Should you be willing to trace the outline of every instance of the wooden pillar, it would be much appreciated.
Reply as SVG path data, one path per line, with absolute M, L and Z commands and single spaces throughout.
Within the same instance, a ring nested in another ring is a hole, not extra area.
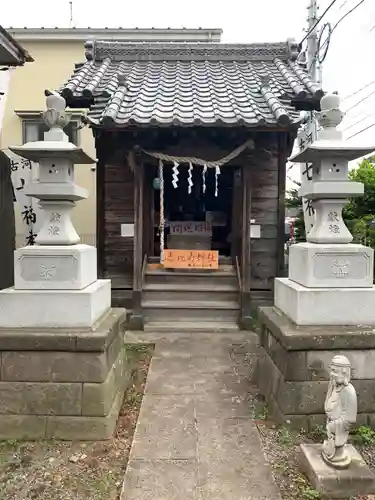
M 241 256 L 241 326 L 245 329 L 250 329 L 252 326 L 252 319 L 250 305 L 251 267 L 251 260 L 250 256 L 251 250 L 250 232 L 251 214 L 251 168 L 252 166 L 250 160 L 248 159 L 243 166 L 242 173 L 242 233 Z
M 152 243 L 153 237 L 153 227 L 152 208 L 153 198 L 152 177 L 152 173 L 147 165 L 143 165 L 144 170 L 143 193 L 143 254 L 145 255 L 151 256 L 153 252 Z
M 105 207 L 106 203 L 105 190 L 105 166 L 108 156 L 108 146 L 105 141 L 109 140 L 100 132 L 95 136 L 96 142 L 96 148 L 98 159 L 96 166 L 96 236 L 97 258 L 97 268 L 98 278 L 105 278 Z
M 241 263 L 241 252 L 242 230 L 242 174 L 241 170 L 233 169 L 233 177 L 232 203 L 231 240 L 231 256 L 233 265 L 236 265 L 236 257 Z
M 144 170 L 141 155 L 134 151 L 129 154 L 129 163 L 134 175 L 134 247 L 133 270 L 133 310 L 131 320 L 131 328 L 139 330 L 143 329 L 143 319 L 141 303 L 142 297 L 143 263 L 143 198 Z
M 278 137 L 278 212 L 277 235 L 277 258 L 276 277 L 284 277 L 286 273 L 285 258 L 285 200 L 286 178 L 286 165 L 288 153 L 287 148 L 287 133 L 280 133 Z

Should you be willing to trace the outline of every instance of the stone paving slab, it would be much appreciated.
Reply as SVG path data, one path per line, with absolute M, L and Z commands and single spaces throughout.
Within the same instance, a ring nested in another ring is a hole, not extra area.
M 254 341 L 256 338 L 256 334 L 251 332 L 242 332 L 229 333 L 225 332 L 221 333 L 219 332 L 209 333 L 205 332 L 199 333 L 174 332 L 156 332 L 134 331 L 126 331 L 124 337 L 125 343 L 158 343 L 161 341 L 172 342 L 178 340 L 192 340 L 195 344 L 199 345 L 202 341 L 207 340 L 211 341 L 214 344 L 218 342 L 226 342 L 227 345 L 232 344 L 238 344 L 243 342 Z
M 252 388 L 253 389 L 247 381 L 243 379 L 234 372 L 232 373 L 223 373 L 218 372 L 214 373 L 203 373 L 195 374 L 194 381 L 194 393 L 198 395 L 200 394 L 213 393 L 219 394 L 223 396 L 247 396 Z
M 207 418 L 211 419 L 216 417 L 224 419 L 225 418 L 238 418 L 251 419 L 251 411 L 250 404 L 247 403 L 246 397 L 235 395 L 224 396 L 213 393 L 204 394 L 195 394 L 195 412 L 197 419 Z
M 146 394 L 143 399 L 142 405 L 134 437 L 131 453 L 131 459 L 156 460 L 191 459 L 196 457 L 197 435 L 194 412 L 194 401 L 193 397 L 186 395 L 150 395 Z
M 160 358 L 153 357 L 150 366 L 145 390 L 146 394 L 162 395 L 171 394 L 171 395 L 186 394 L 194 394 L 194 366 L 192 362 L 192 358 L 168 357 L 164 358 Z
M 199 500 L 197 489 L 198 485 L 198 468 L 197 459 L 192 460 L 159 460 L 153 461 L 131 460 L 128 465 L 122 491 L 121 500 Z
M 169 340 L 161 340 L 156 343 L 154 354 L 155 357 L 170 357 L 177 358 L 181 357 L 185 358 L 198 357 L 205 357 L 226 358 L 230 357 L 231 349 L 227 343 L 219 340 L 213 341 L 207 338 L 199 340 L 199 342 L 194 341 L 190 338 L 181 338 L 173 341 Z M 243 342 L 237 345 L 243 345 Z
M 176 334 L 156 334 L 131 332 L 130 336 L 125 335 L 125 342 L 146 340 L 156 343 L 155 355 L 150 366 L 146 388 L 134 438 L 120 500 L 282 500 L 272 477 L 270 466 L 266 461 L 257 429 L 252 420 L 251 394 L 254 389 L 250 382 L 251 375 L 244 361 L 256 356 L 257 336 L 251 333 L 202 335 Z

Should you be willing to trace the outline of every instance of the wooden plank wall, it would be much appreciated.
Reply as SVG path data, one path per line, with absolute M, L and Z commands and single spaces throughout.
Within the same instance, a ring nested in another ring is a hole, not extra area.
M 105 187 L 105 210 L 104 219 L 105 227 L 104 250 L 104 257 L 103 261 L 105 276 L 112 279 L 112 288 L 131 289 L 133 280 L 133 238 L 125 237 L 121 237 L 121 224 L 134 224 L 134 191 L 133 174 L 128 164 L 118 165 L 109 164 L 105 165 L 104 179 Z
M 255 155 L 251 166 L 252 172 L 252 192 L 251 219 L 255 219 L 255 223 L 261 225 L 261 239 L 251 239 L 251 277 L 250 288 L 252 301 L 256 304 L 273 302 L 273 281 L 277 273 L 278 243 L 278 220 L 279 216 L 278 207 L 279 155 L 276 134 L 270 134 L 274 142 L 263 143 Z M 272 154 L 266 153 L 263 148 Z

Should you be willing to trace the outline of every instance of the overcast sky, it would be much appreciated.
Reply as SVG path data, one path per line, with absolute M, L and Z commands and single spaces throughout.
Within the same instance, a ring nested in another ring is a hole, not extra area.
M 187 1 L 175 0 L 107 0 L 103 2 L 91 0 L 73 0 L 73 25 L 77 27 L 138 27 L 147 28 L 186 27 L 223 28 L 222 42 L 260 42 L 283 41 L 291 37 L 300 42 L 307 24 L 307 5 L 309 0 L 191 0 Z M 342 108 L 347 109 L 374 91 L 373 95 L 349 111 L 342 128 L 350 127 L 345 132 L 347 138 L 375 122 L 375 4 L 375 0 L 365 0 L 355 11 L 342 21 L 333 34 L 327 57 L 323 69 L 323 88 L 329 91 L 338 90 L 342 98 L 353 93 L 370 82 L 374 81 L 371 85 L 351 98 L 344 100 Z M 2 8 L 1 23 L 4 27 L 69 27 L 70 17 L 69 0 L 15 0 L 6 2 L 6 8 Z M 334 25 L 342 16 L 360 2 L 360 0 L 336 0 L 334 6 L 324 18 Z M 375 126 L 355 137 L 363 141 L 375 143 Z M 318 0 L 320 15 L 333 0 Z

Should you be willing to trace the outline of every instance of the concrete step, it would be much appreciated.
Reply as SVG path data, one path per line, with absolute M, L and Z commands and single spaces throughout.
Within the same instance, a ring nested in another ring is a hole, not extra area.
M 200 284 L 198 283 L 192 283 L 188 280 L 182 283 L 155 283 L 147 281 L 146 282 L 143 287 L 143 290 L 148 291 L 172 291 L 197 292 L 195 291 L 204 292 L 239 292 L 239 288 L 237 282 L 235 284 L 225 281 L 218 280 L 210 286 L 205 283 Z
M 147 286 L 152 284 L 156 285 L 167 284 L 171 286 L 180 285 L 187 285 L 194 290 L 198 287 L 206 287 L 206 289 L 210 289 L 220 284 L 234 287 L 238 287 L 238 283 L 237 274 L 233 271 L 200 272 L 183 272 L 160 270 L 148 270 L 145 275 L 145 282 Z
M 142 301 L 142 307 L 145 318 L 151 321 L 177 321 L 178 323 L 181 321 L 220 321 L 224 320 L 235 321 L 238 319 L 239 311 L 239 306 L 238 301 L 208 301 L 192 300 L 188 301 L 184 300 L 162 301 L 153 301 Z
M 225 302 L 238 302 L 239 298 L 239 292 L 237 288 L 231 285 L 227 286 L 214 285 L 211 290 L 206 287 L 202 288 L 198 287 L 192 288 L 182 284 L 177 287 L 161 284 L 163 285 L 146 285 L 143 289 L 142 298 L 146 303 L 153 302 L 173 302 L 177 300 L 183 304 L 192 300 L 202 302 L 210 302 L 214 301 Z
M 146 321 L 143 329 L 147 332 L 168 332 L 191 333 L 231 333 L 240 331 L 236 321 L 203 321 L 201 320 L 197 321 L 187 320 L 178 322 L 165 320 L 166 321 Z

